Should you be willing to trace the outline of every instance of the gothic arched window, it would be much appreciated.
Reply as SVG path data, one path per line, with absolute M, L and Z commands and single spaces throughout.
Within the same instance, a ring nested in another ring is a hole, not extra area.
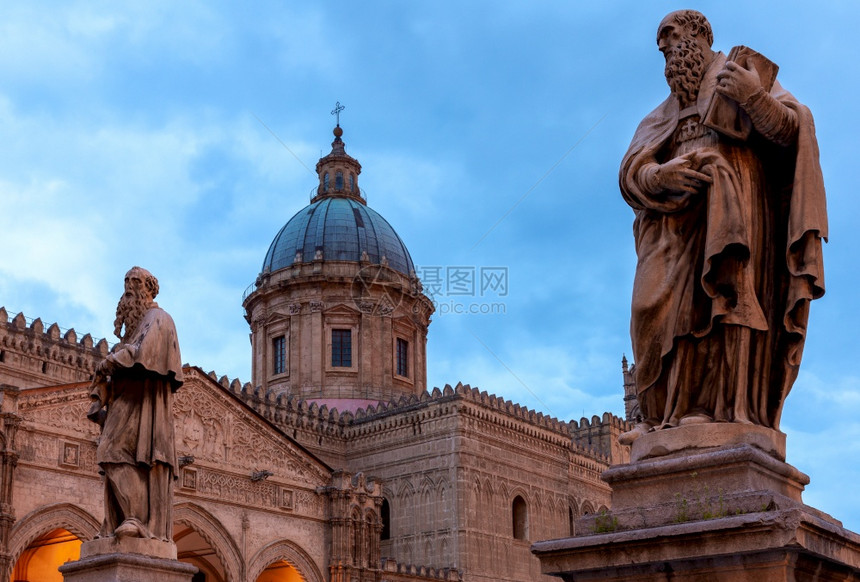
M 514 539 L 524 540 L 528 540 L 528 515 L 526 503 L 522 497 L 518 495 L 514 499 L 512 505 L 512 530 Z
M 382 526 L 381 533 L 381 540 L 388 540 L 391 536 L 391 527 L 390 506 L 387 499 L 383 498 L 382 504 L 380 509 Z

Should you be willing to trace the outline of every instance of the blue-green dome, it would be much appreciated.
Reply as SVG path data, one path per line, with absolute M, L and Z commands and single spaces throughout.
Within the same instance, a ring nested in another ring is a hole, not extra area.
M 266 255 L 262 268 L 263 272 L 273 272 L 293 265 L 299 252 L 303 262 L 312 261 L 322 250 L 322 260 L 361 262 L 363 253 L 367 252 L 367 259 L 374 264 L 380 264 L 385 256 L 390 267 L 408 276 L 414 271 L 414 265 L 406 246 L 388 222 L 379 214 L 364 204 L 352 198 L 331 196 L 320 199 L 306 207 L 291 218 L 275 237 Z

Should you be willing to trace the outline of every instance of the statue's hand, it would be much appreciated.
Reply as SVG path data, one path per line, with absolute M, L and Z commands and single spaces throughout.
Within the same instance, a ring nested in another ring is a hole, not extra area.
M 672 193 L 679 193 L 694 194 L 701 191 L 706 184 L 712 183 L 712 177 L 699 171 L 699 165 L 698 153 L 694 151 L 668 161 L 657 168 L 654 178 L 657 186 L 660 190 Z
M 103 406 L 102 402 L 96 399 L 93 399 L 87 414 L 87 418 L 91 421 L 99 425 L 100 427 L 104 425 L 107 413 Z
M 108 356 L 99 362 L 97 366 L 95 371 L 96 377 L 106 378 L 114 372 L 116 368 L 116 363 L 111 353 Z
M 752 62 L 749 63 L 750 69 L 745 68 L 733 61 L 726 61 L 724 67 L 717 76 L 717 82 L 716 91 L 742 104 L 747 102 L 754 94 L 763 89 L 759 73 Z

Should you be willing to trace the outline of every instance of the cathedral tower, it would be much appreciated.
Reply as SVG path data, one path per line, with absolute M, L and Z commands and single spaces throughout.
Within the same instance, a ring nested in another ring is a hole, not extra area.
M 421 394 L 426 388 L 426 336 L 434 306 L 423 293 L 407 248 L 389 223 L 367 205 L 358 184 L 361 164 L 345 152 L 342 128 L 337 124 L 331 152 L 316 163 L 319 183 L 309 205 L 294 215 L 276 235 L 264 259 L 261 272 L 242 305 L 251 328 L 252 354 L 252 384 L 266 392 L 293 394 L 346 410 L 411 394 Z

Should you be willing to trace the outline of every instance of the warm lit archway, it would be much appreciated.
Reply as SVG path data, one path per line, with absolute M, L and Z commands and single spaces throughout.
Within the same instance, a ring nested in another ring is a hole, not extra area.
M 11 580 L 50 582 L 63 582 L 63 577 L 57 568 L 69 561 L 79 560 L 81 541 L 77 536 L 65 529 L 57 528 L 46 533 L 33 540 L 29 545 L 20 555 L 13 568 Z
M 183 502 L 176 505 L 174 509 L 174 538 L 181 559 L 186 558 L 187 562 L 201 566 L 191 558 L 206 560 L 225 582 L 241 582 L 242 561 L 238 547 L 228 531 L 214 516 L 204 509 L 192 503 Z M 191 582 L 204 581 L 208 565 L 201 568 L 204 578 L 199 577 Z M 183 541 L 178 537 L 187 538 Z M 214 549 L 214 555 L 210 554 Z
M 183 524 L 174 523 L 173 540 L 177 547 L 177 556 L 180 561 L 191 564 L 197 567 L 199 571 L 191 581 L 195 582 L 228 582 L 224 568 L 214 550 L 206 539 L 201 536 L 196 530 Z
M 323 582 L 327 579 L 307 552 L 290 540 L 281 540 L 268 545 L 261 550 L 248 562 L 248 580 L 256 582 Z
M 256 582 L 306 582 L 299 572 L 290 564 L 284 560 L 280 560 L 271 564 L 261 573 Z

